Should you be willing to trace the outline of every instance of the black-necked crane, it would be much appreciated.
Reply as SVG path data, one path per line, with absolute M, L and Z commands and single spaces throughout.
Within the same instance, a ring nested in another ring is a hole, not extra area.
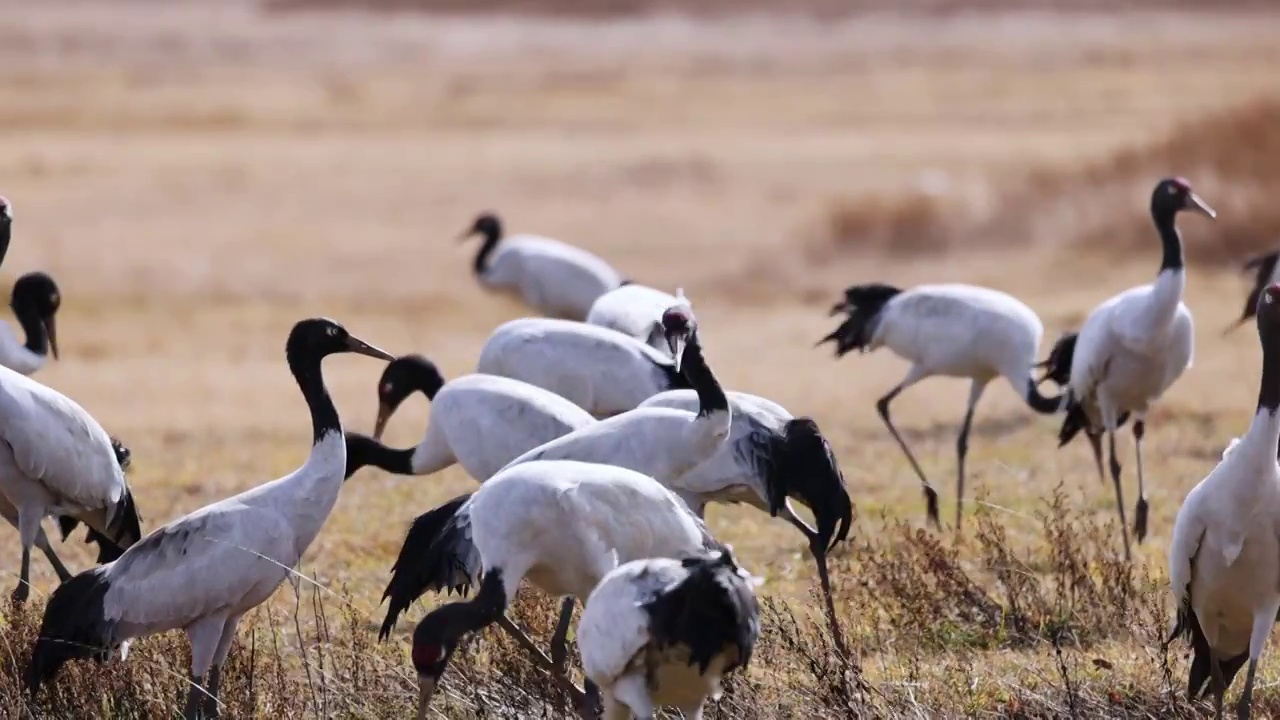
M 526 462 L 502 470 L 473 493 L 459 497 L 417 518 L 408 532 L 384 595 L 390 604 L 379 637 L 387 638 L 400 614 L 425 591 L 456 590 L 464 593 L 478 581 L 478 590 L 469 600 L 447 603 L 432 610 L 418 624 L 413 634 L 412 655 L 420 686 L 418 718 L 425 717 L 426 707 L 461 638 L 497 622 L 563 684 L 580 706 L 584 698 L 568 681 L 559 665 L 546 657 L 504 614 L 524 578 L 550 595 L 584 599 L 615 566 L 636 559 L 655 557 L 686 558 L 722 548 L 684 502 L 652 478 L 628 469 L 610 465 L 559 460 Z
M 330 354 L 352 352 L 390 361 L 392 356 L 356 338 L 337 322 L 318 317 L 295 323 L 286 345 L 286 360 L 308 406 L 312 428 L 312 446 L 306 462 L 292 473 L 198 510 L 155 530 L 112 563 L 79 574 L 62 584 L 49 600 L 24 682 L 34 701 L 42 684 L 52 681 L 65 662 L 98 654 L 134 638 L 182 628 L 191 643 L 191 685 L 184 712 L 186 718 L 217 717 L 220 671 L 242 615 L 267 600 L 290 575 L 334 508 L 347 471 L 346 442 L 336 407 L 325 388 L 320 361 Z
M 584 718 L 594 720 L 597 692 L 603 700 L 603 720 L 652 720 L 660 706 L 675 706 L 690 720 L 700 720 L 706 699 L 719 700 L 723 676 L 748 664 L 760 630 L 759 607 L 753 590 L 758 581 L 737 565 L 728 550 L 684 559 L 654 558 L 626 562 L 607 574 L 586 600 L 576 636 L 591 691 L 584 705 Z
M 483 482 L 516 457 L 530 449 L 596 421 L 589 413 L 563 397 L 521 381 L 499 376 L 480 373 L 461 376 L 446 382 L 435 364 L 421 355 L 413 354 L 397 358 L 386 367 L 378 384 L 379 407 L 372 439 L 380 440 L 388 420 L 408 396 L 415 392 L 422 392 L 432 404 L 424 438 L 413 448 L 381 451 L 369 463 L 389 472 L 410 475 L 428 475 L 458 463 L 477 481 Z
M 1259 299 L 1263 289 L 1274 283 L 1280 282 L 1280 249 L 1255 256 L 1245 262 L 1242 269 L 1246 271 L 1254 271 L 1254 284 L 1246 297 L 1242 313 L 1239 319 L 1225 329 L 1224 334 L 1249 321 L 1255 314 Z
M 484 287 L 513 294 L 521 298 L 525 304 L 547 316 L 581 321 L 585 319 L 593 302 L 603 294 L 623 284 L 623 279 L 606 261 L 587 251 L 555 239 L 529 234 L 504 236 L 502 222 L 495 213 L 487 212 L 479 215 L 469 229 L 462 234 L 461 241 L 478 234 L 484 238 L 473 264 L 474 274 Z
M 506 322 L 493 331 L 480 352 L 476 372 L 520 380 L 564 397 L 598 418 L 605 418 L 634 409 L 643 401 L 660 392 L 690 387 L 670 355 L 656 350 L 643 342 L 614 330 L 585 323 L 549 318 L 521 318 Z
M 11 369 L 23 375 L 30 375 L 45 365 L 51 353 L 55 360 L 58 356 L 55 317 L 61 303 L 61 294 L 56 284 L 50 276 L 42 272 L 31 272 L 18 278 L 12 289 L 10 306 L 26 337 L 25 341 L 19 339 L 6 323 L 0 322 L 0 365 Z
M 906 389 L 932 375 L 970 379 L 970 388 L 966 409 L 957 440 L 956 533 L 961 528 L 968 438 L 977 404 L 990 381 L 1003 376 L 1029 408 L 1043 415 L 1057 412 L 1061 399 L 1041 396 L 1032 374 L 1044 328 L 1035 311 L 1009 294 L 988 288 L 962 284 L 921 285 L 905 290 L 879 283 L 848 287 L 844 299 L 832 308 L 831 314 L 847 313 L 847 319 L 834 331 L 818 343 L 835 342 L 837 358 L 853 350 L 867 353 L 883 346 L 912 364 L 903 380 L 875 403 L 877 411 L 919 478 L 925 492 L 929 520 L 939 526 L 937 495 L 913 454 L 891 422 L 889 404 Z
M 853 521 L 853 505 L 832 448 L 812 418 L 795 416 L 774 401 L 746 393 L 731 391 L 726 394 L 732 414 L 729 438 L 711 457 L 680 476 L 663 481 L 702 518 L 708 503 L 743 503 L 782 518 L 804 533 L 818 569 L 818 576 L 835 642 L 842 645 L 828 574 L 827 555 L 834 546 L 846 539 Z M 639 408 L 670 407 L 697 413 L 700 403 L 693 390 L 666 391 L 645 401 Z M 792 498 L 812 511 L 816 528 L 810 526 L 792 507 Z
M 1089 439 L 1097 467 L 1102 471 L 1101 435 L 1105 433 L 1108 439 L 1109 468 L 1114 488 L 1126 558 L 1131 552 L 1121 484 L 1121 466 L 1116 456 L 1115 433 L 1131 413 L 1139 487 L 1133 528 L 1140 543 L 1147 534 L 1148 505 L 1145 489 L 1141 448 L 1149 409 L 1192 364 L 1194 336 L 1192 314 L 1182 300 L 1186 282 L 1182 240 L 1174 219 L 1178 213 L 1187 209 L 1214 219 L 1216 213 L 1193 192 L 1189 183 L 1183 178 L 1166 178 L 1157 183 L 1151 197 L 1150 210 L 1162 244 L 1162 259 L 1154 282 L 1127 289 L 1093 308 L 1076 337 L 1064 336 L 1054 349 L 1060 361 L 1045 374 L 1060 377 L 1065 362 L 1070 366 L 1066 388 L 1067 413 L 1059 433 L 1059 447 L 1064 446 L 1083 429 Z
M 46 516 L 64 517 L 64 532 L 69 532 L 78 521 L 86 524 L 104 540 L 124 550 L 141 538 L 140 518 L 114 442 L 96 419 L 77 403 L 61 393 L 9 368 L 0 367 L 0 456 L 0 492 L 16 511 L 22 551 L 19 585 L 12 595 L 17 602 L 25 601 L 29 594 L 30 551 L 42 533 L 41 522 Z
M 1211 691 L 1219 718 L 1226 690 L 1247 659 L 1248 667 L 1245 686 L 1236 708 L 1239 718 L 1249 718 L 1257 666 L 1280 611 L 1280 465 L 1276 464 L 1280 434 L 1280 285 L 1271 284 L 1261 292 L 1255 316 L 1263 357 L 1256 409 L 1246 434 L 1228 447 L 1217 467 L 1188 493 L 1175 519 L 1169 555 L 1169 574 L 1177 618 L 1172 638 L 1182 634 L 1188 639 L 1194 654 L 1188 677 L 1188 694 L 1193 700 Z
M 616 288 L 599 297 L 593 304 L 585 319 L 586 323 L 612 329 L 639 340 L 665 354 L 669 353 L 662 325 L 662 316 L 667 309 L 681 304 L 693 307 L 680 288 L 675 295 L 647 286 L 633 283 Z

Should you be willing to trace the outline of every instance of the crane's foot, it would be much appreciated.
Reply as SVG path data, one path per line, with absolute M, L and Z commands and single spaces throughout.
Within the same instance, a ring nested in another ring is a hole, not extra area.
M 1135 519 L 1134 530 L 1136 541 L 1140 543 L 1145 539 L 1148 529 L 1148 516 L 1149 510 L 1148 503 L 1145 497 L 1140 497 L 1135 508 Z
M 928 519 L 935 529 L 940 530 L 941 528 L 939 514 L 938 494 L 932 487 L 926 486 L 924 490 L 926 498 Z
M 29 596 L 30 589 L 29 584 L 25 581 L 20 581 L 18 585 L 11 594 L 11 599 L 14 604 L 20 605 L 25 603 Z

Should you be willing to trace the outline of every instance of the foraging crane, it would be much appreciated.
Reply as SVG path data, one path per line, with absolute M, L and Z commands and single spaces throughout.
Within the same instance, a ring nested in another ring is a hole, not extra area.
M 937 495 L 911 451 L 890 420 L 889 405 L 900 393 L 927 377 L 938 375 L 970 379 L 970 392 L 957 443 L 956 533 L 961 527 L 968 440 L 975 408 L 989 382 L 1003 376 L 1031 409 L 1043 415 L 1057 412 L 1061 399 L 1041 396 L 1032 375 L 1036 353 L 1043 334 L 1043 325 L 1034 310 L 1010 295 L 989 288 L 960 284 L 923 285 L 904 290 L 881 283 L 848 287 L 844 300 L 832 307 L 832 316 L 845 311 L 849 318 L 817 344 L 834 341 L 838 358 L 853 350 L 868 352 L 883 346 L 912 363 L 905 378 L 876 403 L 876 410 L 923 484 L 929 519 L 939 527 Z
M 62 585 L 51 596 L 24 681 L 34 701 L 42 685 L 53 680 L 64 662 L 95 655 L 133 638 L 182 628 L 191 643 L 191 685 L 183 717 L 217 717 L 220 671 L 242 615 L 268 599 L 293 570 L 334 507 L 347 470 L 346 444 L 338 413 L 326 389 L 320 361 L 330 354 L 352 352 L 390 361 L 393 356 L 356 338 L 332 319 L 314 318 L 295 323 L 285 347 L 288 364 L 308 405 L 313 432 L 311 452 L 305 463 L 293 473 L 200 509 L 153 532 L 112 563 L 80 573 Z
M 484 482 L 517 455 L 596 421 L 589 413 L 558 395 L 521 381 L 493 375 L 473 374 L 456 378 L 446 383 L 434 363 L 419 354 L 401 356 L 387 365 L 378 384 L 379 407 L 373 434 L 373 440 L 380 440 L 388 420 L 404 400 L 415 391 L 421 391 L 432 403 L 426 434 L 415 448 L 385 451 L 371 463 L 392 474 L 429 475 L 459 462 L 476 481 Z
M 22 550 L 19 584 L 12 594 L 15 601 L 24 602 L 29 596 L 30 551 L 42 533 L 41 522 L 47 516 L 65 516 L 64 533 L 69 533 L 76 521 L 82 522 L 122 550 L 141 539 L 140 517 L 111 437 L 83 407 L 61 393 L 9 368 L 0 367 L 0 458 L 0 493 L 16 511 Z
M 383 597 L 390 603 L 378 637 L 386 639 L 400 614 L 426 591 L 456 590 L 463 594 L 477 581 L 480 588 L 471 599 L 438 606 L 422 619 L 413 633 L 412 659 L 421 685 L 417 718 L 423 718 L 434 690 L 461 638 L 496 622 L 516 639 L 543 668 L 553 673 L 580 706 L 584 698 L 562 673 L 504 614 L 524 578 L 551 595 L 585 598 L 617 564 L 648 557 L 684 558 L 723 548 L 681 500 L 651 478 L 626 468 L 594 463 L 550 460 L 523 463 L 503 469 L 473 493 L 461 496 L 417 518 L 407 534 Z
M 847 537 L 853 519 L 853 507 L 834 453 L 815 422 L 809 417 L 797 418 L 773 401 L 754 395 L 733 391 L 726 393 L 732 416 L 729 439 L 708 459 L 676 478 L 663 481 L 702 518 L 709 502 L 744 503 L 787 521 L 805 535 L 817 566 L 819 580 L 835 642 L 842 643 L 832 596 L 827 565 L 828 552 Z M 658 394 L 642 403 L 640 408 L 665 407 L 698 412 L 699 402 L 694 390 L 677 390 Z M 798 516 L 791 505 L 792 498 L 809 508 L 815 517 L 816 530 Z
M 634 470 L 657 480 L 668 488 L 679 487 L 680 477 L 711 457 L 725 444 L 730 432 L 732 412 L 725 394 L 704 358 L 697 330 L 697 322 L 689 306 L 678 305 L 667 310 L 662 317 L 664 332 L 677 368 L 692 387 L 697 399 L 697 408 L 692 410 L 662 406 L 637 408 L 584 427 L 526 452 L 510 462 L 508 467 L 536 460 L 571 460 L 606 464 Z M 570 598 L 563 603 L 561 616 L 552 640 L 552 659 L 559 666 L 564 663 L 566 649 L 565 642 L 574 601 Z
M 1148 512 L 1141 449 L 1147 411 L 1193 363 L 1193 317 L 1182 300 L 1186 279 L 1182 240 L 1174 220 L 1179 212 L 1189 209 L 1213 219 L 1217 214 L 1194 193 L 1185 178 L 1161 179 L 1152 193 L 1150 210 L 1162 243 L 1162 260 L 1155 282 L 1127 289 L 1098 305 L 1086 319 L 1076 338 L 1060 340 L 1059 362 L 1046 373 L 1061 376 L 1063 363 L 1070 361 L 1069 380 L 1064 389 L 1067 413 L 1059 433 L 1059 448 L 1067 444 L 1081 430 L 1087 431 L 1097 466 L 1101 469 L 1101 435 L 1105 432 L 1108 438 L 1109 468 L 1114 487 L 1126 558 L 1131 554 L 1114 433 L 1128 414 L 1132 414 L 1139 496 L 1135 510 L 1135 536 L 1140 543 L 1146 536 Z
M 72 576 L 53 549 L 43 528 L 37 525 L 34 546 L 42 552 L 55 572 L 60 582 L 64 582 Z M 97 563 L 101 564 L 113 561 L 119 557 L 122 551 L 112 540 L 90 527 L 85 538 L 86 544 L 99 544 Z M 17 530 L 21 530 L 18 508 L 11 503 L 7 497 L 0 493 L 0 515 Z M 113 436 L 110 440 L 118 463 L 123 473 L 127 473 L 131 458 L 131 451 Z M 75 516 L 58 516 L 62 541 L 65 541 L 81 522 Z
M 681 304 L 693 307 L 680 288 L 674 295 L 646 286 L 633 283 L 621 286 L 602 295 L 593 303 L 585 320 L 586 323 L 612 329 L 639 340 L 665 354 L 669 352 L 662 327 L 661 318 L 666 309 Z
M 1280 465 L 1276 464 L 1280 436 L 1280 285 L 1270 284 L 1260 294 L 1256 317 L 1263 358 L 1256 411 L 1245 435 L 1230 445 L 1215 469 L 1189 492 L 1176 516 L 1169 554 L 1169 575 L 1178 618 L 1171 638 L 1184 635 L 1195 651 L 1188 678 L 1188 694 L 1193 700 L 1204 695 L 1206 682 L 1215 699 L 1217 717 L 1221 717 L 1224 694 L 1246 659 L 1249 663 L 1245 687 L 1236 708 L 1239 718 L 1249 718 L 1257 665 L 1280 611 Z
M 520 380 L 564 397 L 599 419 L 635 409 L 642 401 L 660 392 L 689 387 L 672 358 L 640 341 L 613 330 L 580 322 L 543 318 L 520 318 L 501 324 L 486 341 L 477 364 L 477 372 Z
M 604 720 L 624 720 L 655 717 L 658 706 L 677 706 L 686 718 L 700 719 L 706 699 L 719 700 L 723 675 L 747 666 L 760 631 L 759 606 L 752 587 L 760 582 L 738 567 L 728 551 L 683 559 L 655 558 L 631 561 L 612 570 L 588 596 L 576 636 L 589 686 L 584 717 L 595 720 L 596 693 L 604 695 Z
M 476 218 L 472 226 L 459 237 L 463 241 L 478 233 L 485 238 L 473 262 L 474 274 L 484 287 L 516 294 L 528 305 L 545 315 L 579 321 L 583 320 L 597 298 L 622 284 L 624 279 L 606 262 L 592 253 L 554 239 L 533 235 L 504 236 L 502 224 L 495 213 L 483 213 Z
M 23 375 L 30 375 L 43 366 L 51 353 L 55 360 L 58 356 L 56 334 L 55 315 L 61 304 L 61 293 L 52 278 L 43 272 L 32 272 L 19 277 L 12 289 L 10 306 L 26 336 L 25 342 L 19 340 L 6 323 L 0 322 L 0 364 Z
M 1260 296 L 1264 288 L 1280 281 L 1280 249 L 1250 258 L 1243 266 L 1243 271 L 1255 270 L 1254 285 L 1246 297 L 1242 314 L 1238 320 L 1223 331 L 1224 335 L 1254 317 Z

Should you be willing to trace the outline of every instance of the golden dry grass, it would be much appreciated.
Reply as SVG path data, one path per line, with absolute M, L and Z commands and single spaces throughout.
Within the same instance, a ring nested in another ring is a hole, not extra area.
M 923 514 L 915 478 L 878 422 L 872 405 L 906 370 L 886 353 L 835 362 L 811 345 L 831 328 L 824 309 L 847 283 L 949 280 L 992 285 L 1019 295 L 1039 311 L 1051 338 L 1114 291 L 1151 278 L 1156 243 L 1126 242 L 1122 255 L 1067 252 L 1096 222 L 1074 195 L 1062 211 L 1027 235 L 955 243 L 945 222 L 923 253 L 850 252 L 821 243 L 832 205 L 867 196 L 903 217 L 897 238 L 915 242 L 912 194 L 924 191 L 965 218 L 998 217 L 1013 187 L 1044 194 L 1048 176 L 1097 183 L 1108 208 L 1142 207 L 1157 175 L 1184 173 L 1223 214 L 1222 224 L 1185 220 L 1190 253 L 1223 246 L 1224 228 L 1251 228 L 1260 201 L 1238 202 L 1226 176 L 1198 177 L 1200 155 L 1167 155 L 1192 169 L 1116 161 L 1187 123 L 1280 93 L 1278 15 L 1150 14 L 946 18 L 880 16 L 839 22 L 622 20 L 601 25 L 543 20 L 260 15 L 250 3 L 31 3 L 0 17 L 1 191 L 15 201 L 17 224 L 5 276 L 39 268 L 57 277 L 66 298 L 59 331 L 65 358 L 36 377 L 76 398 L 134 449 L 134 482 L 147 528 L 291 470 L 306 456 L 308 432 L 303 406 L 282 360 L 283 339 L 294 320 L 323 313 L 394 353 L 424 351 L 452 377 L 468 371 L 487 332 L 523 308 L 479 291 L 453 238 L 481 208 L 500 209 L 512 228 L 561 236 L 599 252 L 640 282 L 686 290 L 697 305 L 710 359 L 729 387 L 767 396 L 818 420 L 838 452 L 861 518 L 836 570 L 840 607 L 864 673 L 833 660 L 810 629 L 812 572 L 795 531 L 747 509 L 712 509 L 712 527 L 766 583 L 772 616 L 755 667 L 713 717 L 779 717 L 807 713 L 1052 716 L 1092 710 L 1123 716 L 1188 711 L 1169 704 L 1153 640 L 1161 630 L 1163 557 L 1176 504 L 1248 422 L 1259 359 L 1247 329 L 1221 340 L 1217 331 L 1236 315 L 1243 281 L 1218 269 L 1196 270 L 1187 295 L 1199 328 L 1195 365 L 1152 414 L 1147 450 L 1153 529 L 1131 578 L 1113 579 L 1114 547 L 1090 547 L 1091 527 L 1112 517 L 1111 490 L 1097 483 L 1085 448 L 1054 449 L 1054 421 L 1034 418 L 1004 389 L 985 398 L 971 445 L 970 497 L 985 493 L 998 542 L 984 541 L 972 523 L 953 560 L 950 535 L 914 534 Z M 243 628 L 235 662 L 247 669 L 228 691 L 237 713 L 381 717 L 405 711 L 411 698 L 404 634 L 377 648 L 371 642 L 380 592 L 409 519 L 473 484 L 459 469 L 425 479 L 364 471 L 353 480 L 299 570 L 326 587 L 328 625 L 319 622 L 308 590 L 296 629 L 293 593 L 285 588 Z M 87 699 L 150 718 L 171 709 L 186 664 L 180 639 L 139 642 L 128 666 L 96 681 L 93 664 L 67 676 L 64 711 Z M 1043 522 L 1036 518 L 1061 483 L 1067 517 L 1093 582 L 1130 592 L 1135 604 L 1104 617 L 1094 600 L 1061 625 L 1079 639 L 1044 632 L 1060 600 Z M 965 383 L 936 378 L 895 401 L 895 415 L 947 502 Z M 452 716 L 541 701 L 533 673 L 489 635 L 446 683 Z M 349 428 L 371 428 L 378 365 L 363 358 L 329 361 L 326 375 Z M 982 589 L 1004 613 L 1018 597 L 1031 604 L 1012 635 L 952 596 L 959 586 Z M 0 692 L 6 698 L 32 628 L 12 616 Z M 427 412 L 416 403 L 395 420 L 387 439 L 402 446 L 420 438 Z M 1002 587 L 1001 566 L 1044 575 L 1040 601 Z M 54 586 L 45 563 L 35 561 L 36 598 Z M 77 542 L 61 551 L 72 568 L 91 562 Z M 13 574 L 18 553 L 4 552 L 0 567 Z M 1268 685 L 1280 675 L 1274 662 L 1262 668 Z M 928 612 L 956 612 L 935 626 Z M 1269 686 L 1259 701 L 1278 707 Z

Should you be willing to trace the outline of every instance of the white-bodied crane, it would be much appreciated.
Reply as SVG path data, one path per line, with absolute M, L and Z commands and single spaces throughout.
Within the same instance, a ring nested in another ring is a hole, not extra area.
M 1194 339 L 1192 314 L 1182 300 L 1186 283 L 1182 238 L 1175 224 L 1176 214 L 1187 209 L 1214 219 L 1216 213 L 1196 195 L 1184 178 L 1166 178 L 1156 184 L 1151 197 L 1150 210 L 1162 244 L 1162 261 L 1154 282 L 1127 289 L 1093 308 L 1077 335 L 1064 334 L 1053 350 L 1059 361 L 1046 375 L 1060 377 L 1063 365 L 1069 364 L 1069 380 L 1065 387 L 1067 412 L 1058 436 L 1061 448 L 1082 430 L 1086 431 L 1100 475 L 1102 464 L 1101 436 L 1107 434 L 1109 467 L 1114 487 L 1126 558 L 1131 552 L 1121 484 L 1121 466 L 1116 455 L 1115 433 L 1132 413 L 1139 495 L 1135 509 L 1134 532 L 1139 543 L 1147 536 L 1148 512 L 1141 450 L 1147 411 L 1192 364 Z
M 1280 285 L 1271 284 L 1261 292 L 1256 317 L 1263 358 L 1257 405 L 1246 435 L 1231 444 L 1214 470 L 1189 492 L 1177 514 L 1169 554 L 1169 574 L 1177 617 L 1173 636 L 1184 635 L 1194 651 L 1186 689 L 1193 700 L 1211 691 L 1220 718 L 1224 695 L 1238 671 L 1248 661 L 1246 684 L 1237 706 L 1238 718 L 1249 718 L 1257 666 L 1280 611 L 1280 465 L 1276 464 L 1280 435 Z
M 333 509 L 347 474 L 346 441 L 336 409 L 324 384 L 320 361 L 330 354 L 352 352 L 390 361 L 392 356 L 354 337 L 341 325 L 327 318 L 312 318 L 296 323 L 286 343 L 287 362 L 308 406 L 313 431 L 311 451 L 305 463 L 290 474 L 192 512 L 152 532 L 114 562 L 78 574 L 59 587 L 50 598 L 24 682 L 33 699 L 67 661 L 96 655 L 137 637 L 178 629 L 185 630 L 191 644 L 191 684 L 183 717 L 217 717 L 219 674 L 242 615 L 265 601 L 288 578 Z
M 867 284 L 848 287 L 844 299 L 832 308 L 831 314 L 847 313 L 847 320 L 818 343 L 835 342 L 837 358 L 853 350 L 867 353 L 883 346 L 912 364 L 903 380 L 875 403 L 877 411 L 921 481 L 926 496 L 928 518 L 939 526 L 937 494 L 890 418 L 889 405 L 903 391 L 926 378 L 937 375 L 970 379 L 970 392 L 957 443 L 956 533 L 961 529 L 968 438 L 977 404 L 990 381 L 1002 376 L 1031 409 L 1044 415 L 1058 411 L 1061 399 L 1041 396 L 1032 375 L 1044 326 L 1032 309 L 1009 294 L 988 288 L 962 284 L 921 285 L 905 290 L 883 284 Z
M 525 304 L 548 316 L 581 321 L 585 319 L 593 302 L 603 294 L 623 284 L 623 279 L 606 261 L 585 250 L 554 239 L 533 235 L 504 236 L 502 223 L 496 214 L 488 212 L 479 215 L 469 229 L 461 235 L 462 240 L 478 234 L 485 238 L 473 262 L 474 274 L 484 287 L 513 294 L 521 298 Z

